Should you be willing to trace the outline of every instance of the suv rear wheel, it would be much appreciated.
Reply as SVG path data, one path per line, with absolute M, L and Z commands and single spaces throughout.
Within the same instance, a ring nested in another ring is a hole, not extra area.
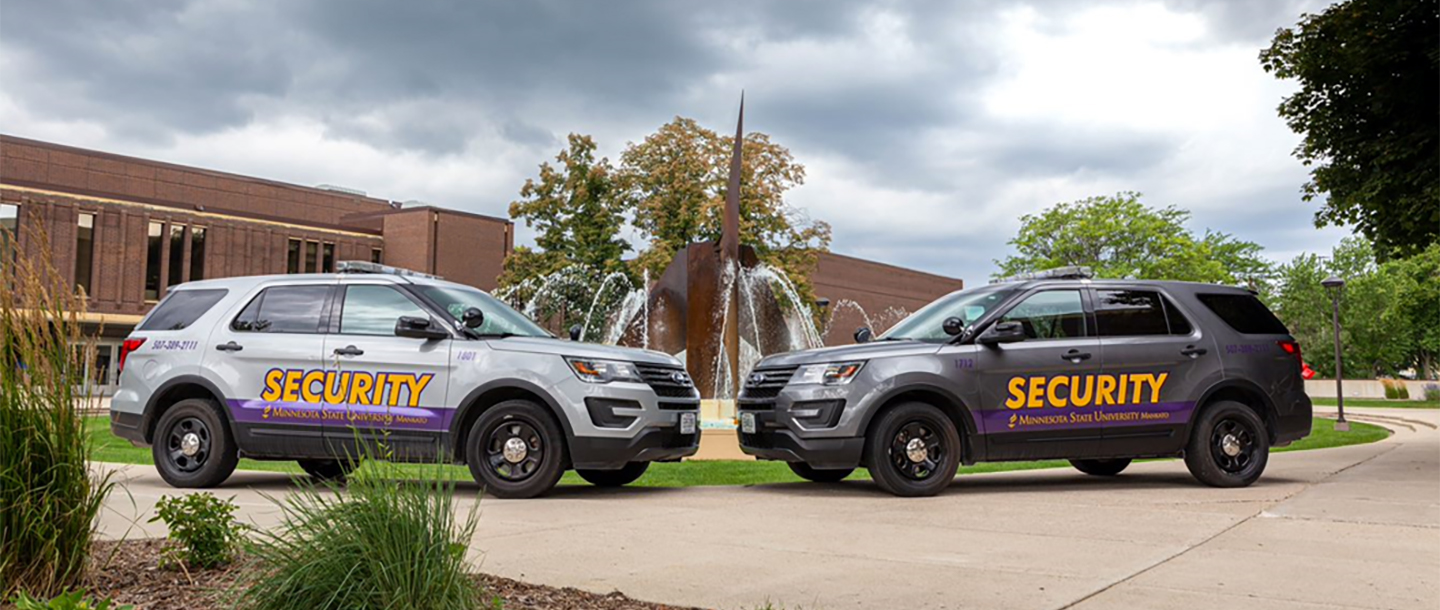
M 798 476 L 809 481 L 821 483 L 833 483 L 841 481 L 854 472 L 854 468 L 844 469 L 816 469 L 803 462 L 787 462 L 788 467 Z
M 577 474 L 586 481 L 598 487 L 621 487 L 637 480 L 648 470 L 649 462 L 629 462 L 619 470 L 604 470 L 576 469 Z
M 1124 470 L 1133 460 L 1125 458 L 1123 459 L 1080 459 L 1070 460 L 1071 465 L 1083 473 L 1096 476 L 1115 476 Z
M 565 458 L 565 437 L 545 408 L 527 400 L 517 399 L 502 402 L 486 410 L 472 425 L 467 438 L 466 461 L 474 479 L 491 495 L 501 498 L 529 498 L 544 494 L 552 489 L 563 474 Z
M 174 488 L 210 488 L 224 482 L 234 471 L 238 462 L 238 452 L 235 440 L 231 438 L 216 402 L 206 399 L 193 398 L 178 401 L 162 415 L 157 425 L 152 446 L 152 453 L 159 475 Z
M 909 497 L 932 496 L 944 489 L 953 481 L 959 464 L 961 446 L 959 435 L 950 419 L 940 409 L 925 403 L 904 403 L 886 411 L 871 425 L 866 442 L 867 461 L 872 477 L 882 489 L 895 495 Z
M 1234 401 L 1220 401 L 1206 408 L 1194 427 L 1185 454 L 1185 462 L 1192 475 L 1201 482 L 1214 487 L 1242 487 L 1250 485 L 1260 477 L 1268 462 L 1269 438 L 1264 422 L 1254 411 L 1245 405 Z
M 302 470 L 317 481 L 344 482 L 349 475 L 356 468 L 356 463 L 350 459 L 340 460 L 308 459 L 296 460 Z

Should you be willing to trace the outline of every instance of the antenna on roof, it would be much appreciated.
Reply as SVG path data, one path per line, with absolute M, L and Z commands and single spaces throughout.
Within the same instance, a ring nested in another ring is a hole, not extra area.
M 1015 275 L 991 280 L 991 284 L 1032 280 L 1059 279 L 1094 279 L 1094 273 L 1091 267 L 1085 266 L 1064 266 L 1046 270 Z

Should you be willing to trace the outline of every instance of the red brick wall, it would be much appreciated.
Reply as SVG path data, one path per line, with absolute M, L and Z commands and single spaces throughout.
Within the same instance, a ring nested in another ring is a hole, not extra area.
M 854 308 L 841 303 L 848 300 L 862 306 L 870 319 L 869 323 L 877 334 L 901 319 L 902 313 L 911 313 L 939 297 L 964 287 L 962 280 L 832 253 L 820 254 L 811 282 L 817 298 L 827 298 L 831 301 L 828 326 L 832 330 L 824 337 L 828 345 L 851 343 L 854 329 L 867 324 L 866 318 Z

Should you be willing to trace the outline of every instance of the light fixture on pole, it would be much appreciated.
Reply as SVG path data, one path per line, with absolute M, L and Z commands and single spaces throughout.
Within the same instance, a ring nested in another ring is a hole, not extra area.
M 1350 430 L 1349 424 L 1345 417 L 1342 380 L 1343 376 L 1341 338 L 1341 326 L 1339 316 L 1340 301 L 1345 281 L 1337 276 L 1331 276 L 1320 282 L 1332 295 L 1332 314 L 1334 338 L 1335 371 L 1338 417 L 1334 429 L 1338 431 L 1346 432 Z

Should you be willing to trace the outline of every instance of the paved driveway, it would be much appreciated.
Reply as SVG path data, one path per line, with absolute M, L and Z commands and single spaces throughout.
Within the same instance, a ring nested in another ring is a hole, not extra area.
M 1198 486 L 1178 462 L 1140 464 L 1111 480 L 1058 470 L 964 476 L 940 497 L 908 500 L 889 497 L 868 483 L 769 485 L 745 488 L 637 489 L 561 488 L 548 498 L 528 501 L 485 500 L 474 560 L 487 572 L 533 582 L 601 591 L 618 589 L 636 598 L 723 608 L 750 608 L 768 601 L 794 608 L 1297 608 L 1440 608 L 1440 411 L 1368 410 L 1354 419 L 1381 423 L 1397 431 L 1391 439 L 1370 445 L 1274 455 L 1262 481 L 1247 489 L 1221 490 Z M 141 521 L 160 494 L 173 494 L 147 466 L 123 469 L 127 490 L 112 499 L 101 530 L 107 536 L 163 535 L 163 530 Z M 262 526 L 278 518 L 274 508 L 260 493 L 283 494 L 291 487 L 283 475 L 237 472 L 220 495 L 234 494 L 247 520 Z

